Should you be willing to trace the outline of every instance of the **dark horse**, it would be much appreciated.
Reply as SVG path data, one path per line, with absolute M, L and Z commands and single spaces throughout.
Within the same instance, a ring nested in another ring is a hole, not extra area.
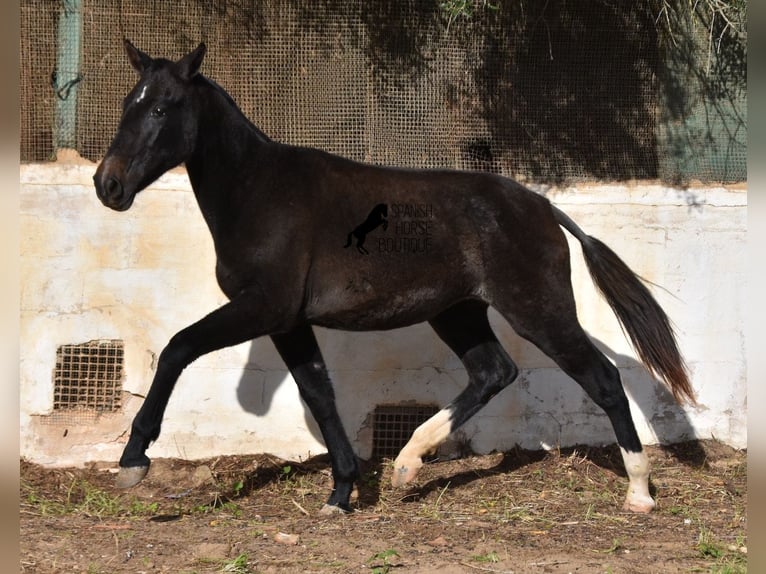
M 369 251 L 363 246 L 367 235 L 381 225 L 384 231 L 388 228 L 388 222 L 386 218 L 388 213 L 388 209 L 386 204 L 378 204 L 372 210 L 363 223 L 354 228 L 347 236 L 347 241 L 343 248 L 349 248 L 352 244 L 353 238 L 357 239 L 356 247 L 359 252 L 363 254 L 369 254 Z
M 129 209 L 138 193 L 169 169 L 184 162 L 197 200 L 215 243 L 217 281 L 229 302 L 173 336 L 160 355 L 152 385 L 134 421 L 121 461 L 117 485 L 125 488 L 139 482 L 149 470 L 148 446 L 159 437 L 163 414 L 178 377 L 187 365 L 204 354 L 268 334 L 288 367 L 322 433 L 331 459 L 334 488 L 323 511 L 348 511 L 352 486 L 359 477 L 358 463 L 337 412 L 332 385 L 311 325 L 354 331 L 392 329 L 427 321 L 462 361 L 470 378 L 466 388 L 448 405 L 416 430 L 395 461 L 393 483 L 400 486 L 416 477 L 422 459 L 515 379 L 519 370 L 491 331 L 487 311 L 492 305 L 521 336 L 535 344 L 580 385 L 611 420 L 630 481 L 624 508 L 647 512 L 655 505 L 648 488 L 649 464 L 637 434 L 617 369 L 594 345 L 578 322 L 570 277 L 570 254 L 562 227 L 579 240 L 593 280 L 615 312 L 646 367 L 666 383 L 678 400 L 695 400 L 668 318 L 642 282 L 605 244 L 587 234 L 544 197 L 507 178 L 480 172 L 398 169 L 361 164 L 314 149 L 281 144 L 270 140 L 243 115 L 229 94 L 198 72 L 206 50 L 203 43 L 176 62 L 148 56 L 125 40 L 126 53 L 141 79 L 125 98 L 119 128 L 93 179 L 102 204 L 120 212 Z M 431 205 L 429 253 L 383 251 L 362 259 L 339 244 L 337 237 L 356 225 L 359 215 L 382 201 L 390 205 Z

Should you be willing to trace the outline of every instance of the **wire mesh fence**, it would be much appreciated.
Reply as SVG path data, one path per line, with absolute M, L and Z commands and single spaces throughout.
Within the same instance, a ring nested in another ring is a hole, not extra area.
M 746 180 L 746 86 L 740 68 L 719 66 L 723 84 L 710 88 L 710 60 L 721 61 L 703 33 L 677 23 L 671 43 L 658 36 L 656 1 L 533 2 L 520 0 L 450 23 L 438 1 L 265 0 L 261 1 L 229 0 L 21 0 L 21 160 L 46 161 L 69 141 L 83 157 L 96 161 L 104 154 L 119 120 L 122 99 L 136 80 L 121 48 L 124 36 L 150 55 L 177 59 L 204 40 L 209 49 L 201 70 L 227 90 L 249 118 L 274 140 L 317 147 L 357 160 L 399 166 L 483 169 L 531 181 L 550 182 L 639 179 L 733 181 Z
M 373 440 L 372 457 L 378 459 L 390 458 L 394 459 L 410 439 L 414 430 L 439 411 L 439 407 L 432 405 L 411 405 L 377 405 L 373 413 Z
M 97 420 L 101 416 L 120 412 L 122 407 L 122 388 L 124 376 L 124 344 L 122 340 L 96 340 L 85 343 L 61 345 L 57 348 L 53 376 L 53 410 L 39 420 L 44 424 L 88 424 Z

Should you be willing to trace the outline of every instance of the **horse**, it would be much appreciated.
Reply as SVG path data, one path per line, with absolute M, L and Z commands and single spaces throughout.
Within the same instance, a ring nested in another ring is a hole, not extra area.
M 407 169 L 360 163 L 316 149 L 275 142 L 250 121 L 223 88 L 199 72 L 206 50 L 204 42 L 176 61 L 148 56 L 125 38 L 124 52 L 140 78 L 124 99 L 118 128 L 94 176 L 95 192 L 104 206 L 121 212 L 130 209 L 138 193 L 171 168 L 184 163 L 195 197 L 214 242 L 216 281 L 229 301 L 171 337 L 160 354 L 149 392 L 133 420 L 119 464 L 116 487 L 129 488 L 144 479 L 151 462 L 145 451 L 160 435 L 162 417 L 182 369 L 204 354 L 269 335 L 320 429 L 330 460 L 334 486 L 320 513 L 351 512 L 350 495 L 361 469 L 338 414 L 331 380 L 312 327 L 351 331 L 386 330 L 427 322 L 457 356 L 468 373 L 468 384 L 453 400 L 415 430 L 394 461 L 392 483 L 395 488 L 415 479 L 423 458 L 517 378 L 519 370 L 490 327 L 487 310 L 494 308 L 520 336 L 534 344 L 585 390 L 610 419 L 629 482 L 623 509 L 648 513 L 656 505 L 649 491 L 649 462 L 635 428 L 618 371 L 587 335 L 577 319 L 565 229 L 579 241 L 591 278 L 613 310 L 646 369 L 669 387 L 678 403 L 696 401 L 670 320 L 640 278 L 605 244 L 587 233 L 545 197 L 507 177 L 478 171 Z M 391 205 L 429 206 L 430 247 L 427 252 L 382 250 L 364 257 L 342 247 L 336 237 L 353 228 L 359 216 L 381 202 Z
M 369 254 L 369 251 L 363 246 L 367 235 L 382 225 L 384 232 L 388 227 L 388 221 L 386 218 L 388 214 L 388 206 L 385 204 L 378 204 L 372 210 L 364 221 L 353 229 L 347 236 L 347 241 L 343 248 L 347 248 L 352 245 L 353 237 L 357 239 L 356 247 L 359 252 L 363 254 Z

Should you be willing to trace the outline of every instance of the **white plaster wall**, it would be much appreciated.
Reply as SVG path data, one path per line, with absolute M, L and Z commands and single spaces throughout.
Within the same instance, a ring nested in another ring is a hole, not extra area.
M 96 460 L 118 460 L 132 419 L 149 387 L 156 357 L 172 335 L 225 301 L 215 282 L 212 243 L 182 169 L 173 171 L 140 194 L 131 210 L 120 214 L 102 207 L 91 184 L 95 165 L 73 157 L 55 164 L 21 165 L 21 246 L 20 419 L 21 455 L 33 461 L 53 465 L 77 465 Z M 625 185 L 583 185 L 571 190 L 541 189 L 588 232 L 609 244 L 636 272 L 661 287 L 652 290 L 674 322 L 701 403 L 697 409 L 676 407 L 668 391 L 653 381 L 637 361 L 610 309 L 594 288 L 585 268 L 577 241 L 571 240 L 573 277 L 581 321 L 591 336 L 620 369 L 641 437 L 645 444 L 714 437 L 736 447 L 746 447 L 746 372 L 744 330 L 744 305 L 747 279 L 745 258 L 747 194 L 744 189 L 694 187 L 684 190 L 644 183 Z M 161 437 L 148 451 L 149 456 L 199 458 L 223 454 L 267 452 L 295 459 L 325 452 L 318 431 L 269 340 L 263 339 L 202 357 L 183 372 L 168 407 Z M 404 402 L 447 404 L 468 381 L 460 364 L 424 324 L 387 333 L 346 333 L 317 329 L 318 338 L 335 383 L 338 406 L 347 431 L 360 457 L 370 456 L 372 435 L 366 420 L 376 405 Z M 518 337 L 495 315 L 492 320 L 504 344 L 521 368 L 521 376 L 460 430 L 455 442 L 466 442 L 477 452 L 508 449 L 517 444 L 527 448 L 614 443 L 608 419 L 547 357 Z M 123 412 L 84 422 L 56 422 L 51 418 L 56 347 L 106 338 L 123 339 L 126 353 Z

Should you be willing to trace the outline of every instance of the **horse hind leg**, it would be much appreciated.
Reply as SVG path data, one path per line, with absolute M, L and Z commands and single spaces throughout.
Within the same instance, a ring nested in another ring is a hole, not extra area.
M 469 374 L 469 385 L 447 406 L 417 428 L 411 438 L 398 455 L 394 464 L 393 485 L 400 486 L 414 479 L 422 465 L 422 457 L 435 449 L 454 431 L 481 409 L 487 402 L 515 379 L 519 371 L 497 340 L 488 322 L 486 304 L 474 301 L 460 303 L 445 311 L 430 321 L 437 334 L 458 356 Z
M 574 299 L 566 282 L 565 289 L 546 288 L 538 291 L 546 294 L 546 299 L 534 308 L 529 307 L 497 305 L 498 309 L 518 334 L 533 343 L 552 359 L 572 378 L 579 384 L 589 396 L 606 414 L 611 422 L 629 479 L 629 486 L 623 509 L 635 512 L 650 512 L 656 505 L 649 492 L 649 461 L 644 451 L 633 422 L 627 397 L 622 386 L 618 369 L 599 351 L 588 337 L 577 320 Z M 555 274 L 549 274 L 548 278 L 555 277 Z

